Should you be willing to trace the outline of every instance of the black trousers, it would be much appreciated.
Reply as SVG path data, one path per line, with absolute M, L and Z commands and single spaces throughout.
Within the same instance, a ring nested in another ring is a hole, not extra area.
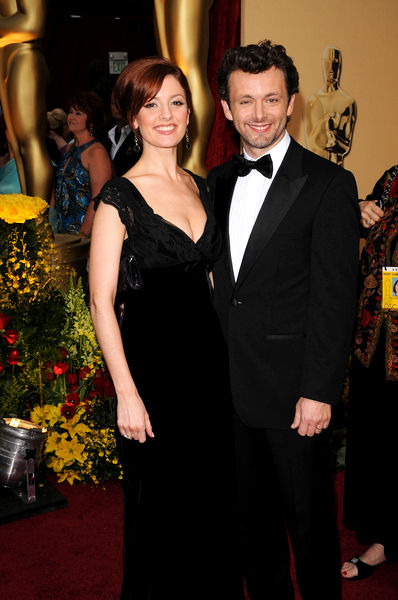
M 333 487 L 331 471 L 329 435 L 327 431 L 313 437 L 302 437 L 294 430 L 272 430 L 247 427 L 236 415 L 235 424 L 240 528 L 243 569 L 250 600 L 294 600 L 293 586 L 290 576 L 288 530 L 294 555 L 297 578 L 302 600 L 337 600 L 341 598 L 340 585 L 340 558 L 338 534 L 335 518 Z

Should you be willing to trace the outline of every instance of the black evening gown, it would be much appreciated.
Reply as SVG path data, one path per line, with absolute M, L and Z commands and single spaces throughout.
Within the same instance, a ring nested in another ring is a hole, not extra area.
M 234 488 L 232 427 L 232 411 L 229 391 L 227 354 L 211 299 L 208 268 L 219 254 L 221 242 L 215 221 L 209 209 L 205 181 L 194 175 L 208 219 L 202 237 L 195 243 L 180 229 L 153 212 L 135 186 L 125 178 L 115 178 L 105 185 L 100 196 L 101 200 L 116 207 L 129 237 L 124 243 L 123 252 L 135 255 L 143 286 L 122 296 L 124 311 L 120 326 L 125 353 L 132 375 L 149 414 L 155 436 L 143 444 L 123 438 L 117 432 L 124 477 L 124 574 L 121 598 L 125 600 L 155 600 L 168 598 L 190 600 L 231 600 L 242 597 L 233 518 Z

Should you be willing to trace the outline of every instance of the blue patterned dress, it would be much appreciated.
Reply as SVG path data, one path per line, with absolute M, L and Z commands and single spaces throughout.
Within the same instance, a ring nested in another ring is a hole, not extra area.
M 89 174 L 88 170 L 84 166 L 81 160 L 81 153 L 98 140 L 95 139 L 79 146 L 72 146 L 61 159 L 58 165 L 56 173 L 55 192 L 55 205 L 57 213 L 58 223 L 58 233 L 68 233 L 77 234 L 80 229 L 86 213 L 89 204 L 91 200 L 91 188 Z

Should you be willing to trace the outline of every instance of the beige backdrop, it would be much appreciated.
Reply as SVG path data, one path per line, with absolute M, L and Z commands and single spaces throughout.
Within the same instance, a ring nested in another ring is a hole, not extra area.
M 270 0 L 242 0 L 242 44 L 256 43 L 265 38 L 284 45 L 297 66 L 300 76 L 300 94 L 297 99 L 293 118 L 288 131 L 305 146 L 305 138 L 302 113 L 305 100 L 322 86 L 323 78 L 321 59 L 325 46 L 336 46 L 342 51 L 342 71 L 340 86 L 356 99 L 358 114 L 351 151 L 345 159 L 344 166 L 353 172 L 356 177 L 360 198 L 370 192 L 375 182 L 387 168 L 398 163 L 397 135 L 398 129 L 398 37 L 396 31 L 398 20 L 398 4 L 397 0 Z

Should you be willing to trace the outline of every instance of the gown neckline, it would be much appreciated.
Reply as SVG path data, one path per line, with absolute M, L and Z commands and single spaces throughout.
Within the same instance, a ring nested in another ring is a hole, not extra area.
M 148 203 L 143 195 L 134 183 L 128 178 L 122 176 L 123 179 L 127 180 L 130 184 L 136 191 L 142 201 L 143 205 L 157 218 L 167 225 L 170 226 L 178 231 L 194 245 L 197 246 L 201 241 L 205 234 L 209 221 L 209 217 L 207 209 L 200 196 L 200 189 L 198 185 L 194 179 L 194 180 L 199 192 L 199 198 L 206 214 L 206 221 L 202 233 L 196 241 L 196 242 L 181 228 L 170 221 L 169 221 L 154 211 L 152 207 Z M 193 178 L 194 178 L 193 174 L 189 173 Z

